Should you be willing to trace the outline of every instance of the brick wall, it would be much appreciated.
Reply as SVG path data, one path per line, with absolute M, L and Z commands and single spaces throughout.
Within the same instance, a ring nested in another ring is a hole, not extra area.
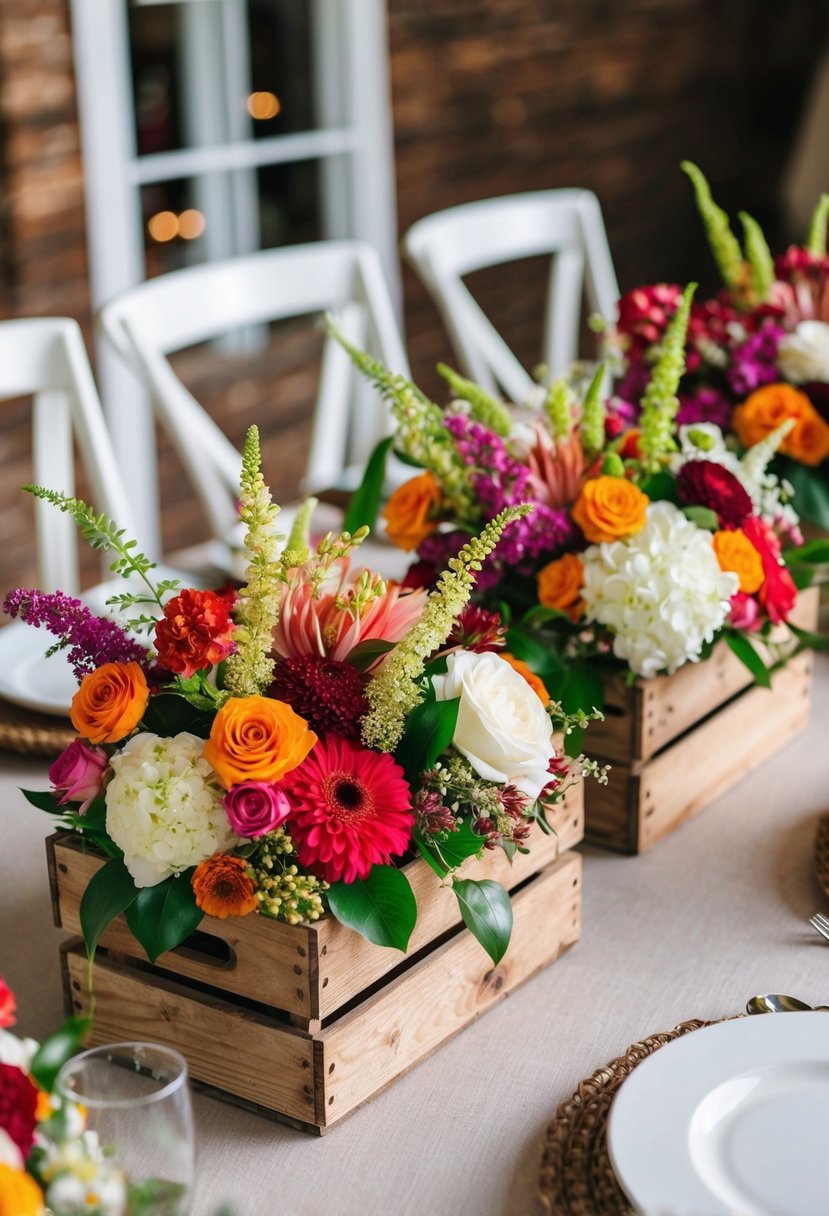
M 703 269 L 713 279 L 679 161 L 687 155 L 704 166 L 724 206 L 749 208 L 782 238 L 776 190 L 816 60 L 826 44 L 827 5 L 814 0 L 592 0 L 388 0 L 400 231 L 424 214 L 460 202 L 515 191 L 575 185 L 593 188 L 602 202 L 622 288 L 655 278 L 684 279 Z M 89 325 L 81 168 L 74 95 L 67 0 L 0 0 L 0 316 L 70 314 Z M 276 377 L 285 367 L 287 347 L 277 344 L 258 367 L 235 359 L 185 358 L 180 365 L 185 380 L 239 443 L 249 416 L 266 424 L 266 469 L 277 495 L 294 495 L 308 434 L 307 414 L 317 383 L 312 358 L 319 335 L 292 332 L 287 379 Z M 29 508 L 16 488 L 28 477 L 28 408 L 18 402 L 4 408 L 0 440 L 0 589 L 34 578 Z M 482 273 L 475 282 L 484 304 L 529 367 L 538 359 L 538 318 L 545 274 L 540 264 L 528 263 L 511 270 Z M 441 393 L 433 365 L 448 354 L 445 336 L 424 291 L 406 270 L 406 330 L 415 373 L 427 391 Z M 162 444 L 166 542 L 172 547 L 200 538 L 202 524 L 174 453 Z

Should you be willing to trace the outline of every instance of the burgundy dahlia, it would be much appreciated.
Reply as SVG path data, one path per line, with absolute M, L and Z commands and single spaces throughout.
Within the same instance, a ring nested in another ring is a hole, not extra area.
M 21 1069 L 13 1065 L 0 1063 L 0 1130 L 4 1131 L 17 1147 L 24 1158 L 28 1155 L 34 1142 L 37 1101 L 37 1090 L 27 1074 Z
M 361 720 L 369 707 L 364 695 L 364 683 L 361 674 L 352 666 L 347 663 L 317 655 L 298 655 L 281 660 L 277 665 L 274 678 L 267 695 L 290 705 L 319 736 L 334 732 L 353 738 L 359 737 Z
M 446 643 L 447 647 L 458 646 L 474 652 L 496 651 L 504 648 L 506 644 L 506 628 L 498 613 L 488 611 L 474 605 L 468 604 L 456 620 Z
M 705 506 L 716 513 L 723 527 L 740 527 L 754 510 L 750 496 L 734 475 L 720 464 L 706 460 L 690 460 L 683 465 L 677 476 L 677 489 L 681 501 L 687 505 Z

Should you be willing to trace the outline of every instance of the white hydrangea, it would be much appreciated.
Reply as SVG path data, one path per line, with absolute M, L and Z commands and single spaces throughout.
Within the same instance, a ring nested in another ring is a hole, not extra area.
M 749 495 L 755 511 L 770 526 L 792 534 L 793 543 L 798 543 L 799 531 L 799 517 L 790 502 L 794 492 L 789 482 L 769 472 L 767 466 L 779 447 L 786 432 L 791 426 L 783 425 L 765 439 L 748 450 L 741 458 L 727 446 L 721 431 L 715 424 L 701 422 L 682 426 L 679 430 L 679 452 L 673 457 L 671 467 L 675 473 L 689 460 L 707 460 L 721 465 L 734 475 Z
M 676 506 L 668 502 L 654 502 L 648 507 L 645 527 L 626 540 L 592 546 L 583 554 L 584 572 L 583 598 L 589 618 L 609 628 L 614 635 L 613 650 L 636 674 L 647 678 L 663 671 L 671 673 L 688 661 L 697 661 L 704 643 L 709 642 L 728 616 L 731 596 L 738 590 L 738 576 L 721 570 L 712 546 L 712 534 L 689 521 Z
M 138 887 L 152 886 L 236 843 L 221 801 L 224 792 L 210 764 L 203 757 L 204 740 L 185 732 L 168 739 L 146 731 L 133 736 L 110 761 L 114 774 L 106 789 L 106 827 L 111 838 L 124 852 L 124 862 Z

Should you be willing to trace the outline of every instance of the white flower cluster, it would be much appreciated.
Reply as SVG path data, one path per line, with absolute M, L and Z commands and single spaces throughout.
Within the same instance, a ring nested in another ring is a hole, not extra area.
M 799 533 L 799 517 L 789 501 L 794 492 L 790 483 L 767 471 L 767 466 L 782 442 L 783 434 L 779 429 L 747 451 L 742 458 L 727 447 L 720 428 L 710 423 L 694 423 L 679 428 L 680 452 L 671 460 L 674 473 L 690 460 L 707 460 L 721 465 L 734 475 L 749 495 L 755 511 L 771 526 L 791 534 L 796 544 Z
M 614 635 L 613 654 L 626 661 L 636 674 L 648 678 L 666 670 L 670 674 L 687 661 L 697 660 L 704 643 L 709 642 L 728 616 L 731 596 L 738 590 L 738 575 L 721 571 L 713 549 L 711 533 L 694 525 L 672 503 L 659 501 L 648 506 L 645 527 L 626 540 L 592 546 L 583 554 L 584 572 L 583 597 L 588 617 L 609 628 Z
M 122 1216 L 126 1209 L 127 1193 L 126 1178 L 123 1171 L 101 1150 L 96 1133 L 88 1130 L 80 1137 L 46 1145 L 40 1168 L 47 1185 L 46 1198 L 49 1209 L 63 1216 L 78 1216 L 93 1212 L 98 1216 Z
M 829 381 L 829 324 L 818 320 L 807 320 L 799 323 L 794 333 L 785 335 L 780 341 L 778 349 L 778 361 L 781 370 L 786 379 L 795 384 L 803 384 L 813 381 Z
M 110 760 L 114 776 L 106 787 L 107 833 L 124 853 L 124 861 L 138 888 L 156 885 L 172 874 L 200 863 L 211 855 L 236 843 L 221 801 L 224 792 L 210 764 L 202 756 L 205 741 L 185 731 L 169 739 L 143 731 L 132 737 Z

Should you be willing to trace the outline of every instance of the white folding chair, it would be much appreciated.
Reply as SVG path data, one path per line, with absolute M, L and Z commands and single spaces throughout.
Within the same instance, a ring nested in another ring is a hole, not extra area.
M 74 496 L 75 490 L 74 437 L 91 485 L 93 507 L 134 536 L 133 518 L 117 473 L 117 467 L 79 326 L 70 318 L 33 318 L 0 322 L 0 399 L 33 395 L 32 446 L 33 476 L 35 483 Z M 35 500 L 35 519 L 39 585 L 44 590 L 77 594 L 80 587 L 77 529 L 73 520 L 48 503 Z
M 523 403 L 532 390 L 533 382 L 464 283 L 463 276 L 480 269 L 531 256 L 552 254 L 544 322 L 542 358 L 552 376 L 563 375 L 577 357 L 583 288 L 590 308 L 611 319 L 619 293 L 598 199 L 589 190 L 561 188 L 489 199 L 450 208 L 416 221 L 403 240 L 404 251 L 432 295 L 441 314 L 463 372 L 491 392 L 503 391 L 509 399 Z
M 166 355 L 246 326 L 326 311 L 332 312 L 348 338 L 356 345 L 369 349 L 396 374 L 410 375 L 378 254 L 362 241 L 322 241 L 265 251 L 176 271 L 142 283 L 104 306 L 98 316 L 103 331 L 150 388 L 160 423 L 169 434 L 191 478 L 216 536 L 228 537 L 235 520 L 241 456 L 172 370 Z M 393 428 L 384 403 L 370 400 L 370 412 L 352 407 L 366 403 L 357 390 L 362 383 L 341 346 L 326 337 L 305 484 L 308 493 L 340 483 L 351 465 L 359 465 L 375 442 Z

